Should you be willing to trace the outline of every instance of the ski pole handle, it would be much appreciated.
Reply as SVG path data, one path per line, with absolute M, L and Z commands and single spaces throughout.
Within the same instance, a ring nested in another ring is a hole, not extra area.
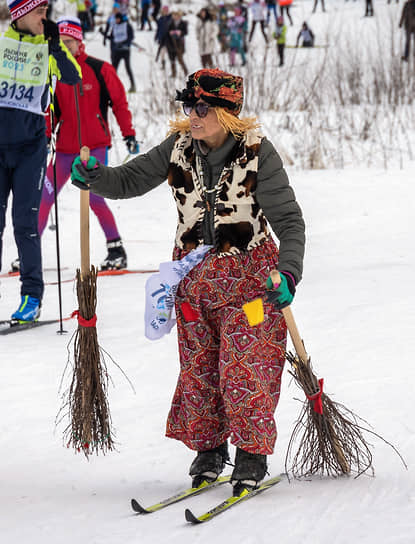
M 292 312 L 289 305 L 281 310 L 286 322 L 289 333 L 293 344 L 298 357 L 306 364 L 308 360 L 308 356 L 306 351 L 301 337 L 299 332 Z M 281 284 L 281 278 L 279 272 L 276 270 L 271 270 L 270 275 L 271 279 L 274 284 Z
M 89 202 L 90 194 L 89 190 L 82 190 L 80 193 L 80 240 L 81 262 L 81 277 L 85 277 L 90 271 L 90 251 L 89 220 Z M 86 146 L 82 146 L 80 152 L 81 161 L 87 163 L 90 157 L 90 149 Z

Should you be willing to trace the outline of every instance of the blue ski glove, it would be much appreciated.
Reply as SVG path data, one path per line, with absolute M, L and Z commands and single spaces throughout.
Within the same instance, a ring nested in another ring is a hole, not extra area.
M 295 286 L 295 282 L 290 273 L 280 272 L 281 282 L 279 285 L 273 283 L 271 277 L 268 277 L 266 284 L 268 290 L 266 293 L 267 301 L 274 305 L 274 306 L 278 311 L 290 305 L 293 301 L 296 289 Z
M 139 145 L 135 137 L 136 136 L 130 135 L 132 136 L 127 136 L 123 139 L 126 143 L 127 148 L 130 154 L 138 154 L 139 152 Z
M 101 175 L 100 168 L 99 170 L 100 163 L 95 157 L 91 156 L 90 157 L 86 165 L 82 162 L 80 156 L 77 156 L 72 164 L 71 171 L 71 178 L 72 184 L 83 190 L 89 190 L 89 186 L 97 182 Z

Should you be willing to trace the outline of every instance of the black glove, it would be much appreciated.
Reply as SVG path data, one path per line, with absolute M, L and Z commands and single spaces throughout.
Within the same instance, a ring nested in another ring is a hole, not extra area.
M 101 176 L 100 167 L 100 163 L 95 157 L 91 156 L 88 161 L 87 168 L 83 163 L 78 155 L 72 163 L 71 172 L 71 178 L 72 184 L 79 188 L 83 190 L 88 190 L 90 185 L 96 183 Z
M 42 19 L 44 30 L 43 34 L 46 40 L 50 41 L 52 47 L 57 47 L 59 44 L 60 37 L 59 32 L 59 28 L 57 24 L 53 21 L 48 19 Z
M 130 154 L 138 154 L 139 152 L 139 145 L 135 137 L 136 136 L 127 136 L 123 139 L 126 143 L 127 148 Z

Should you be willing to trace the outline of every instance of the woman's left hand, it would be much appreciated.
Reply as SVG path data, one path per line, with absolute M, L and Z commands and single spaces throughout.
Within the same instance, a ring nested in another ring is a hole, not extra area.
M 270 275 L 268 278 L 266 284 L 267 289 L 266 294 L 267 301 L 274 305 L 274 306 L 278 311 L 290 305 L 293 301 L 296 290 L 294 281 L 290 273 L 279 272 L 280 284 L 276 284 L 275 285 Z

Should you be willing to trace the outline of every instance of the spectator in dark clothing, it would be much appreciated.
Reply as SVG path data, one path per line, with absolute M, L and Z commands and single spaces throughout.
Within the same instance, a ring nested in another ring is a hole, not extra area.
M 152 30 L 151 23 L 149 15 L 149 11 L 151 6 L 151 0 L 141 0 L 141 25 L 140 30 L 144 30 L 145 24 L 147 23 L 149 28 L 148 29 L 148 30 Z
M 302 47 L 313 47 L 314 45 L 314 40 L 315 38 L 313 33 L 309 27 L 308 26 L 306 22 L 303 22 L 302 28 L 297 36 L 296 47 L 300 46 L 299 45 L 300 40 L 302 40 Z
M 318 0 L 314 0 L 314 4 L 313 8 L 312 13 L 315 13 L 318 5 Z M 325 4 L 324 0 L 321 0 L 322 11 L 325 12 Z
M 403 8 L 399 25 L 399 29 L 400 28 L 404 27 L 406 35 L 406 41 L 405 45 L 404 54 L 401 59 L 408 62 L 410 51 L 410 45 L 411 39 L 415 39 L 415 0 L 410 0 L 405 3 Z
M 365 16 L 374 16 L 373 4 L 373 0 L 366 0 L 366 9 Z
M 167 47 L 172 68 L 172 77 L 176 77 L 176 59 L 177 59 L 184 72 L 186 76 L 188 72 L 183 56 L 185 51 L 185 37 L 188 32 L 188 27 L 187 22 L 182 19 L 182 13 L 178 11 L 172 12 L 172 18 L 168 28 L 168 36 Z
M 132 26 L 128 21 L 127 16 L 120 13 L 116 13 L 115 18 L 115 23 L 112 28 L 110 37 L 111 43 L 111 61 L 116 71 L 122 58 L 124 60 L 127 73 L 130 80 L 130 88 L 128 92 L 135 92 L 135 84 L 130 62 L 130 50 L 134 37 L 134 32 Z
M 157 23 L 157 22 L 159 15 L 161 4 L 161 0 L 153 0 L 152 3 L 152 16 L 153 20 Z
M 155 41 L 159 44 L 156 56 L 156 61 L 161 60 L 162 68 L 165 69 L 165 57 L 168 53 L 169 28 L 172 18 L 171 14 L 169 12 L 169 7 L 166 5 L 161 8 L 161 15 L 157 21 L 157 30 L 155 36 Z
M 272 11 L 274 15 L 275 24 L 276 22 L 277 24 L 277 15 L 278 17 L 277 8 L 277 4 L 276 0 L 266 0 L 267 10 L 266 24 L 269 25 L 271 14 Z

